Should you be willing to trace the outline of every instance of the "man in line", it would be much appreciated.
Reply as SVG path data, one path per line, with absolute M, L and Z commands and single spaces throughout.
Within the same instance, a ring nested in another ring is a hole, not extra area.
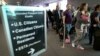
M 61 11 L 58 4 L 56 7 L 56 10 L 54 12 L 54 17 L 56 25 L 56 32 L 58 35 L 59 31 L 58 33 L 60 26 L 60 25 L 62 18 L 61 20 L 62 16 L 62 9 Z

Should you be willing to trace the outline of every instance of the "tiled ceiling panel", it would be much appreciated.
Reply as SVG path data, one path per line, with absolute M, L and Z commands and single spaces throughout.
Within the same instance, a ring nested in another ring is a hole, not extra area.
M 16 5 L 17 3 L 17 1 L 18 1 L 22 4 L 28 5 L 32 5 L 43 4 L 54 2 L 60 1 L 60 0 L 7 0 L 8 5 L 9 4 Z
M 45 4 L 54 2 L 61 1 L 59 0 L 32 0 L 34 1 L 27 4 L 31 5 L 34 5 Z

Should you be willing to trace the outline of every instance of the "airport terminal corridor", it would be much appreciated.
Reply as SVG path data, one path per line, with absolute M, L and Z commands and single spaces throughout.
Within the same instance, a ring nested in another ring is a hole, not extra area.
M 0 0 L 0 56 L 100 56 L 100 0 L 61 0 Z

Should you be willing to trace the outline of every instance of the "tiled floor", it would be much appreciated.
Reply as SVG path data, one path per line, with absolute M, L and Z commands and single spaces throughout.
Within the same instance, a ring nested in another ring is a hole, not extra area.
M 55 32 L 53 29 L 49 29 L 48 32 L 48 38 L 47 36 L 48 40 L 47 39 L 48 43 L 47 46 L 48 44 L 48 48 L 46 52 L 40 55 L 41 56 L 100 56 L 100 51 L 97 51 L 93 50 L 91 45 L 87 45 L 87 41 L 86 38 L 83 42 L 83 47 L 84 45 L 85 49 L 84 51 L 76 49 L 77 48 L 72 48 L 70 44 L 66 44 L 65 48 L 61 48 L 61 43 L 59 41 L 59 37 Z

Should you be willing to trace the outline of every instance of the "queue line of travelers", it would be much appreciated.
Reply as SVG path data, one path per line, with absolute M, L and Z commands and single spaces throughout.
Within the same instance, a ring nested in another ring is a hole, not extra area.
M 64 11 L 60 10 L 59 5 L 56 6 L 56 10 L 52 10 L 54 11 L 52 13 L 50 10 L 47 12 L 49 19 L 52 24 L 52 28 L 53 28 L 55 29 L 57 34 L 59 34 L 59 38 L 62 43 L 64 38 L 63 36 L 65 35 L 65 38 L 66 39 L 67 39 L 66 41 L 68 42 L 68 38 L 70 42 L 71 35 L 70 37 L 71 33 L 74 33 L 75 35 L 74 39 L 71 43 L 72 47 L 77 47 L 77 48 L 82 50 L 86 49 L 82 46 L 81 42 L 87 33 L 89 37 L 89 44 L 92 44 L 93 40 L 94 32 L 96 28 L 97 30 L 98 26 L 100 29 L 100 6 L 99 4 L 95 6 L 93 11 L 92 12 L 88 10 L 89 8 L 88 3 L 83 3 L 76 9 L 78 10 L 74 10 L 71 4 L 67 4 L 66 6 L 66 10 Z M 64 35 L 64 28 L 65 30 L 65 34 Z M 64 27 L 65 25 L 65 28 Z

